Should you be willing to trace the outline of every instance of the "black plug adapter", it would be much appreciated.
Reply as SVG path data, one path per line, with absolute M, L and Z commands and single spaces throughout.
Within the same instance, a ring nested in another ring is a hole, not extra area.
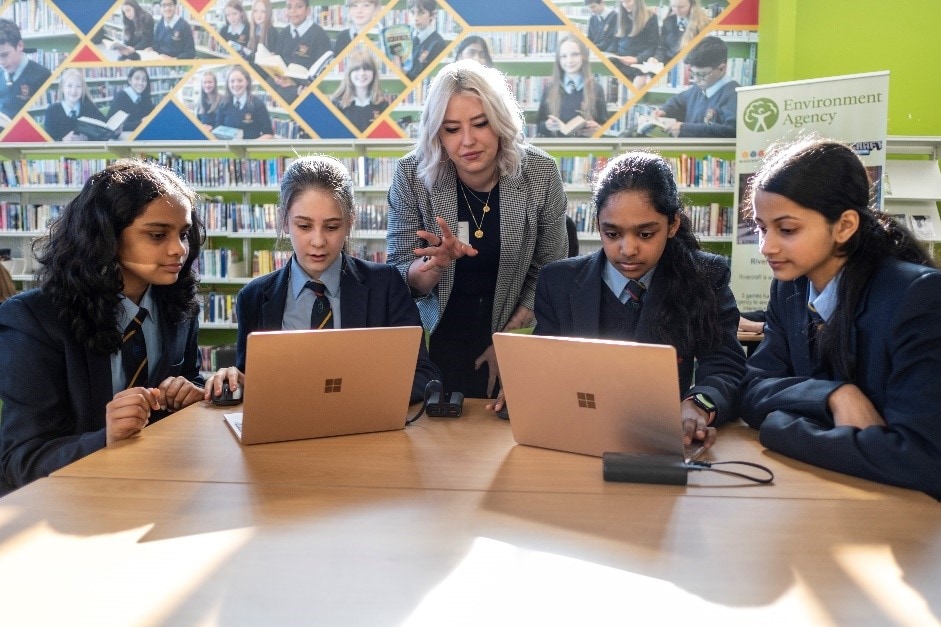
M 464 395 L 460 392 L 455 392 L 445 393 L 434 391 L 429 394 L 426 402 L 425 409 L 426 414 L 430 417 L 458 417 L 462 415 Z

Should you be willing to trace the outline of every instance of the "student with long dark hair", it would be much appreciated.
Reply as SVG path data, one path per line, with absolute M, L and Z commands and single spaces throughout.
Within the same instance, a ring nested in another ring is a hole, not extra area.
M 200 250 L 204 230 L 194 211 L 195 194 L 177 175 L 156 165 L 138 160 L 122 160 L 91 176 L 46 234 L 33 245 L 39 263 L 38 288 L 19 294 L 0 305 L 0 377 L 0 489 L 19 486 L 50 473 L 94 451 L 139 434 L 146 425 L 203 398 L 199 373 L 197 272 L 192 268 Z
M 120 54 L 120 60 L 140 60 L 138 50 L 153 49 L 154 40 L 155 22 L 152 14 L 143 8 L 137 0 L 124 0 L 121 7 L 122 15 L 124 41 L 116 47 Z
M 941 385 L 941 275 L 911 233 L 888 216 L 872 212 L 871 183 L 864 165 L 848 145 L 826 139 L 810 138 L 783 145 L 770 152 L 751 182 L 749 191 L 761 249 L 774 274 L 764 328 L 765 338 L 750 358 L 743 387 L 741 413 L 746 422 L 757 429 L 763 445 L 805 462 L 879 482 L 921 490 L 941 500 Z
M 240 291 L 237 301 L 238 334 L 235 367 L 220 369 L 206 384 L 205 398 L 209 400 L 213 392 L 219 395 L 225 382 L 231 390 L 242 388 L 247 371 L 246 354 L 248 336 L 252 331 L 311 329 L 313 309 L 326 299 L 328 315 L 319 317 L 321 328 L 359 328 L 422 325 L 419 313 L 404 282 L 392 266 L 360 260 L 347 253 L 347 244 L 354 217 L 354 201 L 352 180 L 346 167 L 335 158 L 320 155 L 297 158 L 286 171 L 281 180 L 278 226 L 281 233 L 287 233 L 294 253 L 290 262 L 281 269 L 253 280 Z M 416 369 L 410 401 L 421 401 L 428 381 L 440 378 L 438 370 L 430 360 L 422 338 L 416 363 L 402 365 Z
M 555 57 L 552 79 L 545 87 L 537 114 L 537 135 L 542 137 L 585 136 L 593 135 L 608 116 L 604 91 L 591 72 L 587 46 L 579 39 L 573 36 L 566 36 L 560 40 Z M 584 125 L 567 133 L 563 132 L 564 125 L 578 116 L 585 119 Z
M 151 94 L 149 76 L 146 67 L 136 67 L 129 71 L 127 77 L 127 85 L 115 93 L 110 106 L 108 114 L 109 119 L 119 111 L 125 111 L 128 115 L 122 126 L 123 131 L 130 132 L 136 129 L 141 123 L 143 119 L 153 111 L 154 105 Z
M 693 234 L 668 163 L 660 156 L 644 152 L 629 152 L 612 159 L 597 177 L 593 194 L 602 249 L 593 254 L 548 264 L 539 274 L 535 298 L 536 333 L 542 335 L 601 338 L 673 345 L 677 350 L 683 426 L 687 443 L 695 439 L 710 445 L 716 437 L 715 426 L 736 418 L 735 396 L 745 369 L 745 355 L 737 339 L 738 309 L 729 285 L 731 271 L 725 258 L 702 251 Z

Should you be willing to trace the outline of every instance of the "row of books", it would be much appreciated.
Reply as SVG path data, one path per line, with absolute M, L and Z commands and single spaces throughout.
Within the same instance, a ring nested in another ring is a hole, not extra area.
M 246 271 L 245 264 L 240 261 L 238 252 L 228 248 L 202 249 L 197 262 L 197 270 L 201 278 L 205 280 L 236 278 L 246 278 Z
M 220 368 L 235 366 L 236 349 L 235 345 L 227 344 L 225 345 L 200 345 L 199 347 L 201 362 L 200 370 L 204 373 L 214 374 Z
M 190 184 L 197 187 L 231 187 L 242 186 L 278 188 L 280 180 L 293 158 L 277 157 L 267 159 L 232 157 L 182 157 L 175 154 L 162 152 L 153 159 L 158 163 L 174 171 Z
M 236 297 L 235 293 L 223 293 L 211 291 L 200 295 L 200 323 L 236 323 L 235 307 Z M 218 368 L 210 368 L 214 371 Z
M 728 188 L 735 185 L 735 162 L 727 159 L 709 156 L 697 157 L 684 154 L 677 157 L 663 157 L 669 162 L 678 186 L 696 188 Z
M 0 161 L 0 187 L 43 186 L 71 186 L 80 187 L 90 176 L 106 167 L 114 159 L 81 159 L 65 157 L 61 157 L 53 159 L 17 159 Z
M 59 217 L 65 205 L 53 204 L 37 205 L 6 201 L 0 201 L 0 232 L 6 231 L 13 232 L 35 232 L 44 231 L 52 221 Z
M 731 236 L 733 232 L 733 209 L 729 206 L 722 206 L 718 203 L 712 203 L 708 205 L 700 205 L 688 206 L 684 209 L 690 218 L 693 232 L 698 236 L 721 237 Z
M 34 0 L 17 0 L 3 12 L 3 17 L 12 21 L 17 25 L 24 36 L 28 36 L 45 32 L 66 30 L 68 28 L 58 12 L 44 2 L 38 2 Z
M 252 252 L 252 277 L 263 276 L 281 268 L 291 259 L 292 252 L 283 250 L 256 250 Z

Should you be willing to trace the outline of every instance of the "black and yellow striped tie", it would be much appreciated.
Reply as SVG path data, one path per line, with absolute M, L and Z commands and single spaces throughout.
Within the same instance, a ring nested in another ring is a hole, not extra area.
M 127 388 L 145 384 L 148 377 L 148 362 L 145 339 L 143 334 L 142 325 L 148 314 L 147 310 L 141 306 L 137 314 L 127 326 L 124 331 L 122 342 L 122 364 Z
M 308 281 L 305 286 L 315 294 L 316 300 L 312 308 L 311 314 L 310 325 L 312 329 L 334 329 L 332 310 L 330 303 L 325 293 L 325 284 L 315 281 Z

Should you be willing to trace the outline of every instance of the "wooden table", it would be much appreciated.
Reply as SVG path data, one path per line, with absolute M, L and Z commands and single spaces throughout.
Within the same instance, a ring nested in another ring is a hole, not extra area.
M 927 496 L 826 472 L 763 451 L 750 429 L 734 426 L 722 429 L 713 457 L 739 457 L 771 465 L 778 477 L 774 486 L 752 486 L 698 472 L 686 487 L 604 483 L 598 459 L 514 445 L 507 424 L 486 414 L 480 401 L 468 401 L 466 415 L 458 420 L 422 419 L 405 431 L 246 447 L 238 446 L 216 408 L 194 406 L 147 429 L 140 438 L 93 455 L 0 500 L 0 612 L 5 624 L 172 625 L 441 625 L 722 624 L 936 624 L 941 616 L 941 507 Z

